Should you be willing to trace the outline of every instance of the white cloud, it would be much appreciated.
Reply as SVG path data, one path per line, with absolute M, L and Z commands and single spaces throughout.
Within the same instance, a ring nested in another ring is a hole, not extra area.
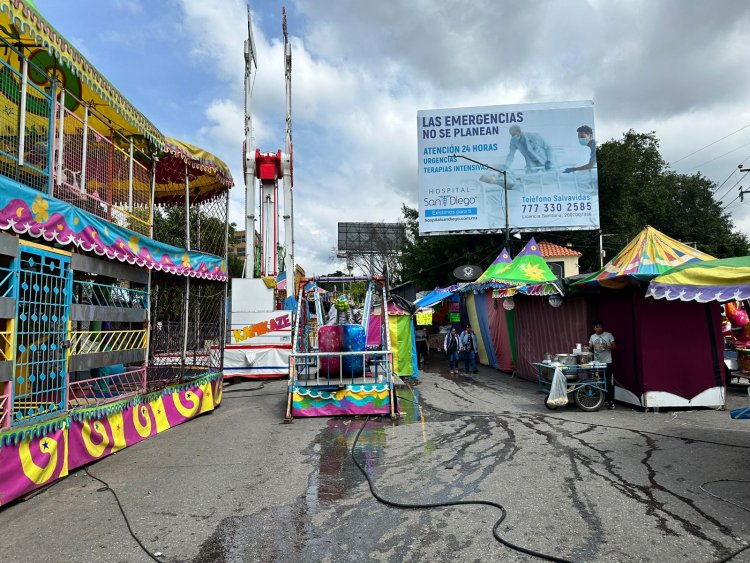
M 446 1 L 441 3 L 344 1 L 334 10 L 322 1 L 308 0 L 291 5 L 288 24 L 293 48 L 293 111 L 295 150 L 295 232 L 297 260 L 309 271 L 320 273 L 336 268 L 327 261 L 339 221 L 399 219 L 401 202 L 416 205 L 416 112 L 420 109 L 593 98 L 596 102 L 597 136 L 601 142 L 632 128 L 638 131 L 656 130 L 665 160 L 675 160 L 750 121 L 747 107 L 750 76 L 738 68 L 750 53 L 743 31 L 750 18 L 750 5 L 731 0 L 716 5 L 585 0 L 553 1 L 544 4 Z M 181 0 L 183 33 L 202 38 L 191 47 L 190 56 L 226 85 L 226 93 L 208 106 L 200 133 L 232 168 L 237 185 L 232 202 L 240 200 L 243 188 L 240 153 L 243 136 L 243 43 L 247 35 L 244 2 L 233 0 L 215 6 L 200 0 Z M 259 67 L 253 89 L 254 144 L 267 152 L 284 147 L 284 85 L 281 29 L 272 29 L 277 18 L 261 4 L 253 17 Z M 674 166 L 684 173 L 701 164 L 701 171 L 719 183 L 750 151 L 736 148 L 750 141 L 750 129 Z M 742 219 L 747 211 L 742 204 L 731 209 Z

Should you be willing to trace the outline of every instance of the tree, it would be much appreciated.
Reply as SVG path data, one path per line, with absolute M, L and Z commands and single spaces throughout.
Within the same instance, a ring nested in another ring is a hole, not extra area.
M 640 133 L 630 130 L 620 139 L 604 142 L 597 150 L 599 180 L 600 224 L 605 235 L 604 248 L 610 259 L 648 224 L 681 242 L 694 244 L 696 248 L 717 258 L 744 255 L 750 253 L 750 243 L 746 235 L 736 230 L 731 218 L 714 198 L 715 184 L 700 174 L 686 175 L 669 170 L 659 152 L 659 142 L 654 133 Z M 402 210 L 408 227 L 408 238 L 401 255 L 402 279 L 412 279 L 423 290 L 453 282 L 452 269 L 461 264 L 473 263 L 484 267 L 497 255 L 504 244 L 504 235 L 456 235 L 419 237 L 417 210 L 403 206 Z M 571 247 L 583 253 L 579 262 L 582 273 L 599 269 L 598 242 L 599 233 L 595 231 L 533 233 L 537 241 L 546 240 Z M 521 247 L 510 249 L 515 254 Z

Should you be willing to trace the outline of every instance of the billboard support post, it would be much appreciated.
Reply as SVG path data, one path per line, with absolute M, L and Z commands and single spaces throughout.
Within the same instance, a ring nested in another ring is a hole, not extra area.
M 504 170 L 495 168 L 486 164 L 467 157 L 463 155 L 453 154 L 453 158 L 462 158 L 487 168 L 503 175 L 504 200 L 505 214 L 505 248 L 512 254 L 510 247 L 510 229 L 509 220 L 508 199 L 507 172 Z

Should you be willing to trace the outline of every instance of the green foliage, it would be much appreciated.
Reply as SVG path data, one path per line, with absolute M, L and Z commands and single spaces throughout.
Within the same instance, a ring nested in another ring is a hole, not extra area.
M 746 235 L 736 230 L 729 214 L 722 211 L 721 204 L 713 199 L 714 183 L 699 174 L 678 174 L 668 169 L 659 152 L 659 143 L 654 133 L 640 133 L 630 130 L 621 139 L 608 141 L 598 147 L 600 218 L 608 261 L 646 226 L 650 225 L 671 237 L 686 243 L 694 243 L 698 249 L 719 258 L 746 255 L 750 252 L 750 242 Z M 461 264 L 474 264 L 486 268 L 505 245 L 505 235 L 452 235 L 420 237 L 418 230 L 418 211 L 403 205 L 402 210 L 407 227 L 408 239 L 401 253 L 402 280 L 413 280 L 421 290 L 447 285 L 455 281 L 451 271 Z M 556 244 L 567 245 L 583 253 L 579 262 L 581 273 L 599 269 L 598 243 L 599 233 L 594 231 L 533 233 L 537 241 L 547 240 Z M 523 242 L 511 238 L 511 252 L 515 255 L 530 236 L 526 234 Z

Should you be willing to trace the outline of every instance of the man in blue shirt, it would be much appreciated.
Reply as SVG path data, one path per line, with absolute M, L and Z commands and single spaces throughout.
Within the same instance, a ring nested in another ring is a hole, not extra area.
M 566 168 L 563 173 L 568 173 L 578 171 L 588 170 L 596 167 L 596 143 L 593 136 L 593 132 L 592 128 L 586 125 L 583 125 L 577 129 L 578 140 L 581 145 L 586 146 L 590 149 L 590 153 L 589 162 L 581 166 Z
M 511 136 L 509 152 L 506 158 L 505 167 L 507 170 L 513 162 L 516 151 L 519 151 L 524 157 L 526 164 L 526 173 L 530 172 L 534 169 L 542 169 L 548 172 L 552 167 L 552 147 L 537 133 L 524 133 L 518 125 L 513 125 L 508 129 Z

